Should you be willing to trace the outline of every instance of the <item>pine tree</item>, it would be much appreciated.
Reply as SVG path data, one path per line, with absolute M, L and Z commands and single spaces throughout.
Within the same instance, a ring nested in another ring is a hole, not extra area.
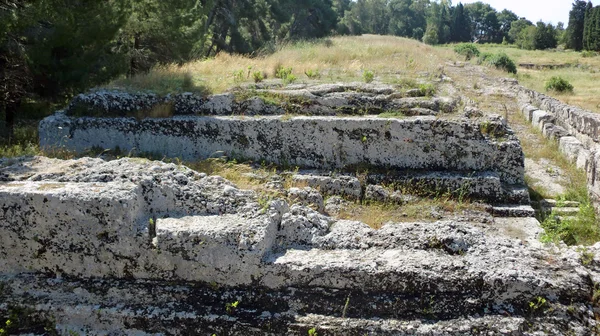
M 586 12 L 587 2 L 581 0 L 574 1 L 572 9 L 569 14 L 569 21 L 568 26 L 566 32 L 566 47 L 569 49 L 573 49 L 579 51 L 583 49 L 583 42 L 584 28 Z
M 588 1 L 585 12 L 584 21 L 584 30 L 583 34 L 582 45 L 583 49 L 588 50 L 590 50 L 590 36 L 591 32 L 592 12 L 593 6 L 591 2 L 592 1 Z
M 462 3 L 459 3 L 453 11 L 451 33 L 453 43 L 454 42 L 467 42 L 471 40 L 471 32 L 469 18 L 466 14 Z

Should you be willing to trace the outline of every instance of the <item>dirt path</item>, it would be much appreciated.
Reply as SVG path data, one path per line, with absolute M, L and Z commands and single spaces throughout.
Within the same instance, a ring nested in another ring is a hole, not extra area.
M 565 169 L 564 164 L 551 144 L 521 116 L 515 92 L 510 87 L 517 82 L 499 71 L 466 63 L 459 63 L 455 64 L 448 63 L 445 68 L 446 74 L 453 80 L 455 88 L 474 105 L 486 113 L 501 115 L 507 119 L 511 127 L 520 140 L 526 157 L 525 166 L 526 180 L 534 194 L 538 194 L 545 198 L 561 198 L 573 183 L 568 175 L 571 169 Z

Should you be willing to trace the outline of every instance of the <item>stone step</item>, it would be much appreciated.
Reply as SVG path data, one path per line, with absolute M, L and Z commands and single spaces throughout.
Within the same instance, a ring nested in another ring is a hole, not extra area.
M 535 210 L 531 206 L 525 205 L 500 205 L 498 206 L 494 206 L 491 210 L 491 214 L 495 217 L 535 217 Z
M 559 216 L 573 216 L 577 215 L 580 211 L 581 210 L 577 207 L 556 207 L 552 208 L 541 208 L 539 211 L 546 214 L 553 213 Z
M 579 207 L 580 203 L 575 201 L 559 201 L 552 199 L 543 199 L 545 200 L 531 202 L 533 207 L 545 207 L 549 208 L 562 207 Z

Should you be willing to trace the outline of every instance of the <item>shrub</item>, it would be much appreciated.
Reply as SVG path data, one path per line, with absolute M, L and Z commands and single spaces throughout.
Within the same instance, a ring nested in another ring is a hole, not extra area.
M 286 78 L 292 74 L 292 68 L 290 67 L 285 67 L 281 66 L 277 68 L 276 72 L 275 77 L 285 80 Z
M 233 76 L 234 82 L 235 83 L 239 85 L 240 83 L 244 82 L 245 78 L 244 77 L 244 71 L 242 70 L 237 70 L 233 72 Z
M 371 83 L 374 79 L 374 72 L 369 70 L 367 70 L 363 72 L 363 80 L 367 83 Z
M 592 51 L 583 51 L 581 55 L 582 57 L 586 58 L 599 56 L 600 54 L 598 52 Z
M 310 69 L 305 71 L 305 75 L 310 79 L 317 79 L 321 77 L 319 70 L 314 70 Z
M 422 96 L 432 97 L 435 93 L 436 89 L 434 88 L 436 87 L 431 84 L 421 84 L 420 86 L 419 84 L 419 89 Z
M 517 69 L 515 64 L 513 60 L 508 57 L 505 53 L 491 54 L 486 54 L 481 55 L 478 61 L 479 64 L 484 64 L 489 66 L 493 66 L 499 69 L 515 74 L 517 73 Z
M 253 72 L 253 78 L 255 83 L 257 83 L 262 82 L 265 78 L 266 77 L 264 73 L 261 71 L 257 71 Z
M 283 79 L 284 84 L 289 84 L 294 83 L 297 79 L 298 78 L 294 75 L 290 73 L 284 78 Z
M 545 84 L 545 87 L 546 91 L 553 91 L 561 93 L 567 92 L 572 93 L 574 88 L 572 84 L 571 84 L 566 80 L 561 77 L 557 76 L 555 76 L 549 79 Z
M 466 60 L 469 60 L 480 55 L 480 52 L 476 46 L 472 43 L 463 43 L 459 44 L 454 47 L 454 51 L 460 55 L 464 56 Z

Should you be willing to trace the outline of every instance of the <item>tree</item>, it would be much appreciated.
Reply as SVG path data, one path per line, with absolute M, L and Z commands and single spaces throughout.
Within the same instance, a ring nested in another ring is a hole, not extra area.
M 452 32 L 451 38 L 453 42 L 469 42 L 471 39 L 471 23 L 468 16 L 465 12 L 464 6 L 460 2 L 453 11 L 451 32 Z
M 529 50 L 534 50 L 536 46 L 535 45 L 535 36 L 537 29 L 535 25 L 527 26 L 520 30 L 516 39 L 515 43 L 519 48 Z
M 522 31 L 528 27 L 534 26 L 532 22 L 524 18 L 520 18 L 520 19 L 511 23 L 511 28 L 509 31 L 509 37 L 510 41 L 514 41 L 516 43 L 519 38 Z
M 129 0 L 90 1 L 86 0 L 42 0 L 22 1 L 0 0 L 0 66 L 0 78 L 2 82 L 0 107 L 4 113 L 9 135 L 17 112 L 24 97 L 35 95 L 54 100 L 61 100 L 77 92 L 107 81 L 120 73 L 123 69 L 123 58 L 113 50 L 116 35 L 125 22 L 129 11 Z
M 419 34 L 418 30 L 421 29 L 422 32 L 426 25 L 426 11 L 425 7 L 419 5 L 418 1 L 408 0 L 391 0 L 388 4 L 388 10 L 390 18 L 389 25 L 389 33 L 396 36 L 413 37 Z
M 482 2 L 475 2 L 464 6 L 469 14 L 472 24 L 472 38 L 474 41 L 485 42 L 495 42 L 497 43 L 502 41 L 502 35 L 500 31 L 500 24 L 499 24 L 496 10 L 489 5 Z
M 505 9 L 497 15 L 498 21 L 500 26 L 499 31 L 502 36 L 502 39 L 506 39 L 508 42 L 513 43 L 514 41 L 510 36 L 509 32 L 512 26 L 512 23 L 519 19 L 517 15 L 513 12 L 509 10 Z
M 586 18 L 586 28 L 588 31 L 587 50 L 600 51 L 600 6 L 595 6 L 597 7 L 592 8 L 590 12 L 589 18 Z
M 585 12 L 584 23 L 584 30 L 582 43 L 583 47 L 583 49 L 588 50 L 590 50 L 590 42 L 591 44 L 590 38 L 592 27 L 591 28 L 592 20 L 592 14 L 593 7 L 592 2 L 588 1 Z
M 566 48 L 575 50 L 579 51 L 583 49 L 583 42 L 584 28 L 587 4 L 585 1 L 580 0 L 576 0 L 573 4 L 572 8 L 569 14 L 569 20 L 565 38 Z
M 556 33 L 554 26 L 550 23 L 546 24 L 540 20 L 536 25 L 536 30 L 534 36 L 534 49 L 543 50 L 543 49 L 556 48 L 557 44 L 557 40 Z

